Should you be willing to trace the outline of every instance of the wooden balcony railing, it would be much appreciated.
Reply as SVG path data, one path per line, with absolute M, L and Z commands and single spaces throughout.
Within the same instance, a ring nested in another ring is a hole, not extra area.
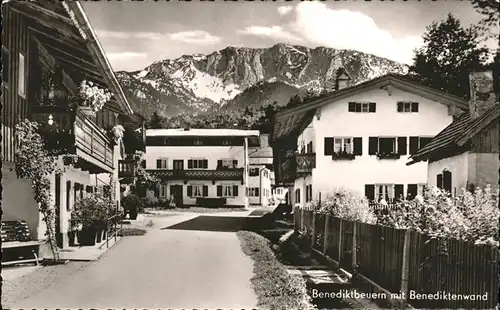
M 164 180 L 243 180 L 244 174 L 244 168 L 234 168 L 232 169 L 228 168 L 226 169 L 215 170 L 199 169 L 180 170 L 162 169 L 151 169 L 146 171 Z
M 305 153 L 301 154 L 297 154 L 295 155 L 296 161 L 297 173 L 311 173 L 312 171 L 316 166 L 316 154 L 314 153 Z
M 57 154 L 76 154 L 78 149 L 88 155 L 90 161 L 96 161 L 101 164 L 105 164 L 109 168 L 113 168 L 113 149 L 111 140 L 106 135 L 101 128 L 79 110 L 73 111 L 56 107 L 42 107 L 33 111 L 31 115 L 31 119 L 39 123 L 39 130 L 45 142 L 47 149 Z
M 134 160 L 119 160 L 118 163 L 118 176 L 119 178 L 123 178 L 134 177 L 136 172 L 136 161 Z

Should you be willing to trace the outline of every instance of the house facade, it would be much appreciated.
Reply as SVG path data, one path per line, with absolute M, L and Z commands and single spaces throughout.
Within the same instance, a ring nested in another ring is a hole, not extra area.
M 415 83 L 397 75 L 389 74 L 355 86 L 341 88 L 332 94 L 324 96 L 305 105 L 279 112 L 273 126 L 273 150 L 280 153 L 275 158 L 275 166 L 278 171 L 277 182 L 285 186 L 291 186 L 293 190 L 290 194 L 293 205 L 305 206 L 310 201 L 320 199 L 320 192 L 323 196 L 333 191 L 343 189 L 374 200 L 414 196 L 422 190 L 427 181 L 427 163 L 423 162 L 410 166 L 406 165 L 407 159 L 453 121 L 453 116 L 469 106 L 459 98 L 442 93 Z
M 272 201 L 272 186 L 274 182 L 274 176 L 271 169 L 273 160 L 272 155 L 272 149 L 269 145 L 269 134 L 260 134 L 258 143 L 256 140 L 249 147 L 249 201 L 250 205 L 257 205 L 268 206 Z
M 14 156 L 17 143 L 15 136 L 15 126 L 25 119 L 39 122 L 39 130 L 47 148 L 59 154 L 57 161 L 62 172 L 51 175 L 51 193 L 56 211 L 55 229 L 58 246 L 65 248 L 71 243 L 68 235 L 70 218 L 76 199 L 96 190 L 101 190 L 119 199 L 118 162 L 122 156 L 122 141 L 114 138 L 110 131 L 116 125 L 120 124 L 118 116 L 129 119 L 133 112 L 119 85 L 80 3 L 72 1 L 43 1 L 38 2 L 22 1 L 2 1 L 2 12 L 3 16 L 2 49 L 3 72 L 2 79 L 2 151 L 3 221 L 24 220 L 28 225 L 33 240 L 44 239 L 45 229 L 34 198 L 30 180 L 18 179 L 14 171 Z M 76 96 L 79 84 L 85 80 L 108 90 L 114 94 L 99 112 L 90 115 L 87 109 L 71 104 L 69 99 Z M 71 164 L 64 159 L 70 154 L 74 160 Z M 112 187 L 116 192 L 110 193 Z
M 155 201 L 173 198 L 177 207 L 204 206 L 210 205 L 238 207 L 247 207 L 249 203 L 248 195 L 249 179 L 249 168 L 248 147 L 250 138 L 258 138 L 259 132 L 253 131 L 222 129 L 196 129 L 182 128 L 180 129 L 147 129 L 146 134 L 146 171 L 161 179 L 162 183 L 159 189 L 147 193 L 148 200 Z
M 451 124 L 444 129 L 428 144 L 411 157 L 408 165 L 420 164 L 423 160 L 428 162 L 427 181 L 428 185 L 444 189 L 452 195 L 458 195 L 462 189 L 472 190 L 476 187 L 484 187 L 488 185 L 498 187 L 498 177 L 500 145 L 499 134 L 500 130 L 499 119 L 500 114 L 498 69 L 495 71 L 474 72 L 470 74 L 471 95 L 469 103 L 470 107 L 469 111 L 464 113 Z

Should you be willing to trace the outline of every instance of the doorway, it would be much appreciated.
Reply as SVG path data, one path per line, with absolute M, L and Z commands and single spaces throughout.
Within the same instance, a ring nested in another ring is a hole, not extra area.
M 170 188 L 170 194 L 174 196 L 174 200 L 176 207 L 182 207 L 183 205 L 183 186 L 181 185 L 171 185 Z

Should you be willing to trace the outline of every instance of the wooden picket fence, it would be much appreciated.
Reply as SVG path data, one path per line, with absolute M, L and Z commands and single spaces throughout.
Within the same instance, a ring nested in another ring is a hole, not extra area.
M 393 293 L 406 292 L 407 298 L 411 291 L 420 294 L 434 294 L 441 292 L 466 296 L 476 295 L 487 296 L 486 300 L 464 300 L 439 298 L 435 300 L 407 299 L 408 303 L 418 308 L 446 308 L 491 309 L 497 305 L 496 297 L 499 285 L 498 277 L 499 267 L 497 262 L 500 257 L 498 248 L 487 245 L 479 245 L 459 240 L 447 240 L 432 238 L 412 230 L 400 229 L 345 220 L 313 211 L 296 208 L 294 212 L 295 216 L 295 229 L 306 233 L 311 239 L 311 247 L 339 262 L 341 267 L 353 271 L 364 276 Z

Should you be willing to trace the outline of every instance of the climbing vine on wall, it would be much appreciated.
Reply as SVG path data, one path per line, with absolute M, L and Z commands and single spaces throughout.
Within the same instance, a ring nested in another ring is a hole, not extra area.
M 34 198 L 37 203 L 42 214 L 43 220 L 47 227 L 46 234 L 55 260 L 59 260 L 59 253 L 55 238 L 55 210 L 50 193 L 50 185 L 51 187 L 50 177 L 53 172 L 57 171 L 57 158 L 49 154 L 45 147 L 43 140 L 38 131 L 38 123 L 25 120 L 16 125 L 16 130 L 15 135 L 16 139 L 15 156 L 15 171 L 18 177 L 31 180 L 34 193 Z

